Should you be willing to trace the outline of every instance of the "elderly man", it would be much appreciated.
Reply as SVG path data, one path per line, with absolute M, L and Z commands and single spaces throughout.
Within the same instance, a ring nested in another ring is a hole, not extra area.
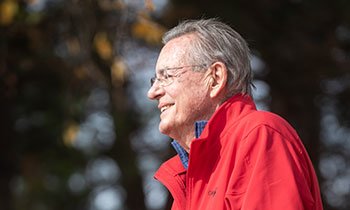
M 312 164 L 302 143 L 294 129 L 282 118 L 269 112 L 257 111 L 251 96 L 252 74 L 249 58 L 249 49 L 243 38 L 229 26 L 214 19 L 184 21 L 163 36 L 164 46 L 161 51 L 156 66 L 156 76 L 151 79 L 151 87 L 148 92 L 149 99 L 157 101 L 160 112 L 159 131 L 175 140 L 171 143 L 178 154 L 163 164 L 154 176 L 167 187 L 174 199 L 172 210 L 237 210 L 322 210 L 322 205 L 318 183 Z

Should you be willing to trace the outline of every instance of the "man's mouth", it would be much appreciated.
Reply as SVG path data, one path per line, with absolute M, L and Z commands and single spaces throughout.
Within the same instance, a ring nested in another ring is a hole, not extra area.
M 173 106 L 173 104 L 170 104 L 166 105 L 162 107 L 161 106 L 160 112 L 162 113 L 166 110 L 172 106 Z

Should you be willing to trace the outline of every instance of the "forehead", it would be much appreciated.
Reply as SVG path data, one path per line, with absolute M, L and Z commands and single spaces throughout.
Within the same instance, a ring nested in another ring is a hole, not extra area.
M 183 35 L 183 36 L 170 40 L 162 49 L 160 53 L 157 61 L 156 68 L 157 71 L 161 70 L 165 68 L 174 67 L 176 67 L 187 64 L 186 62 L 186 58 L 188 58 L 189 52 L 188 48 L 189 48 L 190 41 L 194 39 L 192 35 Z

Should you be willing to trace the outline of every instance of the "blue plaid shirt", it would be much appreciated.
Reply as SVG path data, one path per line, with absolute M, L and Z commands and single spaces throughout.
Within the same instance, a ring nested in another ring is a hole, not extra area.
M 187 170 L 188 167 L 188 163 L 189 159 L 188 154 L 182 146 L 175 140 L 174 139 L 171 143 L 174 149 L 175 149 L 179 156 L 183 165 Z M 195 137 L 198 139 L 204 129 L 207 123 L 207 121 L 197 121 L 195 124 Z

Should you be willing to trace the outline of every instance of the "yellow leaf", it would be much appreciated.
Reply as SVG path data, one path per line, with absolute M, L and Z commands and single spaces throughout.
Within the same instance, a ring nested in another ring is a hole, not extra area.
M 155 6 L 153 2 L 153 0 L 144 0 L 145 2 L 145 8 L 149 11 L 154 11 L 155 10 Z
M 108 39 L 107 34 L 104 32 L 101 32 L 97 33 L 94 39 L 94 45 L 98 54 L 102 59 L 107 60 L 111 59 L 112 55 L 112 46 L 109 40 Z
M 156 23 L 151 21 L 150 19 L 146 17 L 140 16 L 137 21 L 132 26 L 132 33 L 135 37 L 143 40 L 151 44 L 159 44 L 161 43 L 161 39 L 163 35 L 165 32 L 165 28 L 160 25 Z
M 127 73 L 127 67 L 123 60 L 119 58 L 115 58 L 113 63 L 111 67 L 111 72 L 112 84 L 115 86 L 120 86 L 124 83 Z
M 69 122 L 67 125 L 65 131 L 64 129 L 63 138 L 64 144 L 67 146 L 71 146 L 75 143 L 74 142 L 76 139 L 77 134 L 79 130 L 79 126 L 74 122 Z
M 6 0 L 0 3 L 0 25 L 8 25 L 12 23 L 14 18 L 18 11 L 18 3 L 13 0 Z

